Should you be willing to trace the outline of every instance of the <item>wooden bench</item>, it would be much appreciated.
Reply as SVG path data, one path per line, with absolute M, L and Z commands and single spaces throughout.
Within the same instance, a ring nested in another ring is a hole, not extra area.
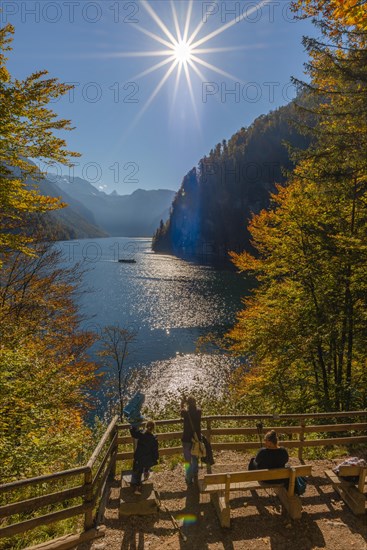
M 220 521 L 221 527 L 230 527 L 230 508 L 229 501 L 231 492 L 240 491 L 249 491 L 262 489 L 273 488 L 292 519 L 298 519 L 301 517 L 302 509 L 301 499 L 294 492 L 296 477 L 311 475 L 311 466 L 297 466 L 295 467 L 278 469 L 247 471 L 229 473 L 211 474 L 205 475 L 203 479 L 199 481 L 199 489 L 202 494 L 209 494 L 218 514 Z M 271 480 L 278 480 L 280 479 L 289 479 L 289 485 L 287 490 L 283 485 L 271 483 Z M 269 481 L 265 484 L 260 483 Z
M 365 510 L 366 498 L 364 494 L 364 490 L 367 473 L 367 467 L 359 466 L 340 466 L 339 470 L 339 474 L 337 474 L 331 470 L 326 470 L 325 474 L 331 482 L 335 490 L 336 490 L 343 500 L 350 508 L 355 515 L 365 514 Z M 353 476 L 358 477 L 358 481 L 356 483 L 343 479 L 344 476 Z

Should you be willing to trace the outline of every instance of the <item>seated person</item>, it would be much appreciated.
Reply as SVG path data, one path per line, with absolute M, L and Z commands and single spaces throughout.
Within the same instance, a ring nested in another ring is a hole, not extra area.
M 250 470 L 271 469 L 284 468 L 289 458 L 287 450 L 283 447 L 278 447 L 278 439 L 275 430 L 271 430 L 264 435 L 264 447 L 260 449 L 255 458 L 251 459 L 248 469 Z M 283 479 L 269 481 L 263 483 L 266 483 L 282 484 L 287 480 Z
M 130 433 L 133 438 L 137 439 L 137 445 L 134 454 L 133 470 L 132 474 L 131 483 L 136 494 L 141 494 L 141 480 L 143 473 L 146 479 L 148 476 L 149 468 L 157 464 L 159 456 L 158 449 L 158 442 L 156 437 L 153 433 L 156 424 L 152 421 L 148 421 L 146 424 L 146 430 L 143 432 L 134 427 L 130 427 Z

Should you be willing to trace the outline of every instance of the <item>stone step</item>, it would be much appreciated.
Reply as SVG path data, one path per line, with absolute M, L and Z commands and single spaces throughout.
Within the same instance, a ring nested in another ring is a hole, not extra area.
M 130 487 L 126 480 L 126 473 L 123 472 L 120 493 L 120 499 L 119 516 L 142 515 L 158 514 L 158 504 L 154 490 L 153 483 L 149 482 L 142 483 L 142 495 L 135 495 L 132 487 Z

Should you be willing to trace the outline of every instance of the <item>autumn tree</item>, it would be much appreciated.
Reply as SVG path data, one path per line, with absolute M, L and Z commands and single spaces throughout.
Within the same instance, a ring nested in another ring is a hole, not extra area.
M 94 335 L 81 330 L 81 319 L 77 306 L 77 301 L 82 273 L 78 266 L 66 264 L 61 252 L 52 244 L 44 244 L 44 234 L 38 232 L 42 224 L 33 223 L 46 212 L 62 206 L 58 199 L 40 195 L 34 182 L 43 175 L 31 159 L 46 163 L 58 162 L 66 164 L 78 154 L 67 151 L 65 141 L 54 134 L 60 130 L 71 130 L 70 121 L 59 119 L 48 104 L 71 89 L 54 78 L 46 78 L 47 71 L 39 71 L 22 80 L 12 78 L 6 66 L 6 53 L 10 51 L 14 28 L 8 24 L 0 33 L 0 272 L 0 440 L 1 482 L 70 467 L 85 459 L 85 452 L 91 443 L 92 433 L 85 420 L 89 405 L 90 388 L 95 387 L 97 366 L 89 359 L 88 350 L 94 341 Z
M 124 419 L 123 410 L 127 403 L 127 400 L 137 391 L 142 389 L 146 382 L 147 370 L 141 366 L 138 368 L 133 364 L 129 358 L 132 351 L 132 346 L 136 340 L 137 334 L 135 330 L 128 328 L 124 328 L 117 325 L 109 325 L 104 328 L 100 340 L 100 349 L 98 353 L 102 360 L 104 369 L 108 368 L 108 374 L 104 383 L 107 388 L 107 394 L 113 411 L 117 410 L 121 421 Z
M 305 39 L 304 43 L 311 56 L 307 68 L 311 82 L 298 84 L 316 122 L 312 129 L 313 143 L 304 155 L 298 155 L 298 164 L 285 188 L 278 188 L 278 194 L 273 196 L 273 209 L 254 217 L 250 229 L 258 253 L 256 257 L 248 254 L 234 255 L 235 264 L 242 270 L 254 273 L 259 281 L 259 287 L 247 302 L 231 335 L 233 350 L 248 356 L 248 362 L 240 376 L 242 392 L 247 392 L 259 405 L 264 398 L 275 407 L 285 410 L 339 410 L 367 406 L 366 386 L 367 288 L 365 277 L 367 266 L 367 88 L 367 53 L 366 34 L 359 21 L 352 30 L 336 7 L 336 3 L 307 2 L 308 9 L 325 8 L 329 19 L 321 26 L 324 40 Z
M 301 8 L 303 17 L 320 17 L 328 24 L 330 33 L 336 35 L 341 31 L 343 32 L 346 27 L 353 27 L 358 30 L 367 30 L 367 0 L 293 0 L 293 6 L 295 11 Z
M 62 207 L 62 203 L 57 199 L 40 195 L 34 182 L 43 175 L 34 163 L 30 163 L 28 159 L 36 159 L 46 164 L 56 162 L 70 165 L 70 158 L 79 154 L 67 150 L 65 140 L 53 134 L 57 130 L 67 131 L 72 129 L 70 121 L 59 118 L 48 106 L 51 101 L 67 93 L 72 86 L 60 83 L 56 78 L 46 78 L 48 73 L 44 70 L 32 74 L 22 81 L 11 76 L 6 65 L 7 59 L 6 54 L 10 51 L 14 27 L 8 24 L 0 30 L 0 221 L 1 225 L 0 240 L 0 252 L 10 250 L 19 250 L 28 255 L 31 251 L 29 246 L 33 239 L 31 229 L 27 224 L 29 220 L 29 214 L 42 213 Z
M 97 385 L 96 366 L 88 357 L 88 350 L 96 337 L 80 329 L 80 318 L 75 299 L 80 291 L 79 284 L 81 273 L 79 266 L 64 266 L 61 251 L 49 244 L 36 245 L 34 257 L 17 252 L 8 257 L 1 272 L 0 297 L 0 323 L 1 333 L 0 366 L 0 458 L 2 465 L 2 481 L 67 468 L 81 461 L 91 442 L 91 429 L 85 424 L 85 415 L 89 408 L 89 390 Z

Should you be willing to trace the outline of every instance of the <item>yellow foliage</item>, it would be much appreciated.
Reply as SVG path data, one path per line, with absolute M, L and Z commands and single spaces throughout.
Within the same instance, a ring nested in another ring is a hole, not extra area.
M 33 258 L 20 254 L 8 257 L 2 271 L 2 283 L 0 287 L 0 324 L 3 335 L 0 350 L 0 442 L 1 482 L 71 467 L 81 460 L 91 442 L 91 432 L 85 422 L 85 415 L 89 407 L 88 390 L 97 384 L 96 366 L 89 358 L 87 352 L 94 340 L 93 334 L 80 331 L 78 313 L 73 300 L 74 288 L 81 274 L 77 271 L 60 267 L 60 252 L 47 245 L 39 245 Z
M 66 206 L 59 199 L 42 196 L 35 186 L 31 187 L 30 180 L 35 181 L 43 176 L 35 165 L 29 162 L 28 158 L 41 159 L 45 162 L 55 161 L 65 164 L 70 164 L 70 158 L 80 155 L 66 150 L 66 141 L 54 135 L 53 130 L 71 130 L 70 121 L 57 118 L 54 112 L 46 106 L 52 101 L 68 91 L 71 86 L 60 83 L 54 78 L 45 78 L 48 72 L 40 71 L 31 75 L 24 80 L 13 79 L 6 67 L 7 58 L 4 53 L 10 51 L 14 28 L 9 24 L 0 29 L 0 118 L 1 122 L 0 137 L 0 221 L 2 230 L 0 237 L 0 251 L 16 250 L 31 254 L 32 228 L 28 226 L 30 214 L 40 214 Z
M 325 3 L 325 0 L 297 0 L 293 3 L 296 9 L 304 9 L 306 14 L 313 16 L 321 14 L 336 25 L 352 26 L 363 31 L 367 30 L 367 4 L 366 0 L 327 0 Z
M 311 83 L 300 100 L 309 100 L 315 120 L 314 142 L 298 163 L 286 186 L 272 196 L 272 209 L 260 213 L 252 219 L 249 228 L 257 254 L 253 256 L 247 253 L 232 256 L 240 271 L 251 271 L 259 283 L 251 297 L 247 299 L 234 327 L 229 334 L 235 354 L 246 357 L 246 361 L 234 384 L 235 391 L 254 406 L 273 405 L 279 410 L 302 411 L 333 408 L 364 407 L 367 402 L 364 370 L 367 353 L 367 284 L 365 276 L 367 269 L 367 110 L 366 106 L 367 56 L 366 34 L 359 31 L 346 36 L 344 47 L 327 46 L 311 39 L 306 42 L 311 57 L 308 67 Z M 322 3 L 332 17 L 332 4 Z M 316 7 L 316 2 L 309 2 L 309 8 Z

